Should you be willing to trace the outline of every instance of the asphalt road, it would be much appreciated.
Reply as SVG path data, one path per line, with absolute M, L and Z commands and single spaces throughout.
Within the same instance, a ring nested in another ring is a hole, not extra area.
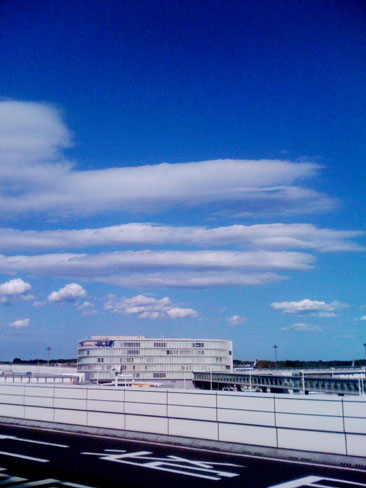
M 41 486 L 47 488 L 65 487 L 88 488 L 160 487 L 185 488 L 227 487 L 284 488 L 308 487 L 359 488 L 366 487 L 366 470 L 324 466 L 235 455 L 138 442 L 37 430 L 0 425 L 0 486 L 23 488 Z

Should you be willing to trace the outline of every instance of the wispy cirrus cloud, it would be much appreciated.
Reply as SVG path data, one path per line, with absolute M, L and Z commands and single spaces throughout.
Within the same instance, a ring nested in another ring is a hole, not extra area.
M 95 309 L 95 308 L 94 304 L 88 301 L 83 301 L 83 302 L 76 305 L 77 310 L 81 311 L 82 315 L 84 316 L 88 316 L 95 315 L 98 313 Z
M 94 229 L 40 231 L 30 230 L 24 231 L 8 228 L 0 228 L 0 250 L 13 250 L 71 249 L 104 246 L 141 246 L 152 245 L 156 246 L 165 245 L 189 245 L 197 247 L 212 247 L 226 245 L 235 245 L 240 247 L 270 250 L 311 250 L 321 252 L 364 251 L 366 248 L 353 241 L 357 238 L 364 236 L 365 232 L 356 231 L 334 230 L 326 228 L 319 228 L 310 224 L 286 224 L 234 225 L 222 227 L 184 226 L 167 226 L 148 223 L 131 223 Z
M 73 144 L 73 136 L 64 121 L 60 110 L 50 104 L 1 100 L 0 107 L 0 216 L 3 220 L 31 215 L 40 215 L 57 220 L 63 217 L 80 217 L 109 212 L 122 212 L 124 220 L 137 212 L 141 215 L 153 212 L 191 210 L 196 206 L 206 216 L 216 214 L 262 216 L 317 212 L 332 209 L 337 203 L 334 199 L 312 188 L 312 182 L 318 179 L 323 166 L 310 160 L 301 162 L 277 159 L 237 160 L 232 159 L 130 166 L 126 165 L 97 170 L 81 169 L 67 158 L 67 150 Z M 190 226 L 179 227 L 137 222 L 93 229 L 25 230 L 0 227 L 0 251 L 10 254 L 19 249 L 27 255 L 0 255 L 0 272 L 7 274 L 22 273 L 38 276 L 49 276 L 71 280 L 76 284 L 79 280 L 107 283 L 134 288 L 179 287 L 254 286 L 286 279 L 286 272 L 311 270 L 316 260 L 309 252 L 360 251 L 365 249 L 355 241 L 363 232 L 321 228 L 308 224 L 288 224 L 232 225 L 220 227 Z M 86 249 L 98 247 L 116 247 L 116 252 L 64 252 L 65 250 Z M 49 296 L 48 302 L 64 301 L 59 290 Z M 28 255 L 47 250 L 46 254 Z M 135 250 L 120 250 L 121 246 Z M 186 250 L 176 250 L 180 246 Z
M 341 309 L 347 308 L 350 305 L 336 301 L 329 303 L 323 301 L 319 301 L 307 299 L 302 300 L 297 302 L 296 301 L 288 302 L 277 302 L 271 303 L 271 307 L 276 310 L 280 310 L 286 314 L 311 315 L 315 315 L 319 317 L 334 317 L 337 315 L 336 312 Z
M 108 253 L 88 254 L 84 253 L 80 254 L 65 253 L 59 254 L 49 254 L 28 256 L 24 255 L 8 256 L 0 255 L 0 272 L 9 272 L 20 271 L 38 274 L 56 273 L 58 272 L 72 275 L 74 270 L 85 276 L 125 269 L 134 270 L 169 269 L 177 268 L 182 269 L 205 269 L 209 270 L 230 269 L 276 269 L 280 270 L 311 269 L 315 260 L 313 256 L 304 253 L 294 252 L 277 252 L 265 251 L 241 252 L 217 250 L 211 251 L 185 251 L 146 250 L 142 251 L 119 251 Z
M 140 318 L 158 319 L 165 318 L 173 319 L 184 318 L 193 318 L 198 316 L 198 313 L 194 310 L 190 308 L 183 308 L 175 306 L 169 297 L 165 297 L 161 299 L 156 299 L 150 296 L 138 295 L 131 298 L 118 299 L 111 295 L 104 306 L 105 309 L 113 313 L 117 313 L 127 315 L 136 315 Z
M 288 326 L 282 327 L 282 330 L 292 330 L 305 332 L 318 331 L 323 331 L 322 327 L 310 324 L 304 323 L 295 323 L 293 324 Z
M 136 273 L 120 274 L 116 274 L 112 276 L 101 276 L 98 280 L 102 282 L 124 287 L 135 288 L 153 288 L 157 287 L 168 288 L 192 288 L 190 289 L 235 286 L 257 286 L 280 281 L 286 278 L 275 273 L 266 272 L 260 273 L 222 271 L 218 272 L 214 271 L 195 272 L 185 271 L 176 271 L 174 272 Z
M 49 276 L 105 282 L 125 285 L 134 283 L 138 286 L 218 286 L 230 284 L 243 285 L 275 281 L 282 278 L 275 271 L 307 270 L 312 268 L 314 261 L 313 257 L 303 253 L 293 252 L 278 252 L 262 251 L 256 252 L 210 251 L 147 251 L 128 251 L 93 254 L 95 255 L 66 253 L 34 256 L 0 256 L 0 271 L 4 273 L 24 272 L 42 276 Z
M 72 135 L 63 120 L 59 111 L 52 105 L 17 101 L 0 101 L 0 154 L 1 158 L 0 177 L 2 184 L 0 195 L 0 208 L 6 209 L 0 216 L 4 219 L 36 212 L 62 216 L 99 214 L 106 211 L 147 212 L 174 208 L 178 205 L 189 208 L 205 205 L 209 211 L 221 211 L 225 209 L 231 213 L 254 215 L 262 212 L 285 214 L 292 213 L 315 212 L 333 209 L 337 202 L 332 198 L 304 185 L 316 177 L 322 167 L 314 162 L 293 162 L 285 160 L 219 160 L 118 167 L 99 170 L 78 170 L 76 166 L 68 161 L 64 152 L 72 143 Z

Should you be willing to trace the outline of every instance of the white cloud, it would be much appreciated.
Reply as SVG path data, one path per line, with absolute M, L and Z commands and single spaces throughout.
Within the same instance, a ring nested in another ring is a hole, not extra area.
M 97 314 L 94 304 L 88 301 L 83 301 L 83 302 L 79 304 L 76 306 L 77 310 L 81 311 L 83 316 L 89 316 Z
M 360 320 L 365 321 L 366 321 L 366 315 L 364 315 L 360 317 Z
M 30 321 L 30 319 L 29 318 L 25 318 L 23 319 L 19 319 L 9 323 L 8 325 L 12 327 L 19 328 L 26 327 L 29 325 Z
M 211 228 L 200 226 L 173 227 L 148 223 L 131 223 L 103 228 L 72 230 L 38 231 L 30 230 L 24 231 L 8 228 L 0 228 L 0 249 L 4 250 L 27 249 L 51 249 L 80 248 L 97 246 L 136 245 L 170 245 L 178 244 L 191 245 L 199 247 L 205 246 L 236 245 L 255 249 L 276 250 L 295 250 L 300 249 L 313 250 L 321 252 L 362 251 L 366 249 L 351 240 L 365 235 L 365 232 L 336 230 L 324 228 L 318 228 L 310 224 L 286 224 L 280 223 L 252 225 L 234 225 L 222 227 Z
M 11 303 L 13 301 L 26 301 L 34 299 L 33 295 L 30 295 L 29 292 L 32 288 L 30 284 L 25 282 L 21 279 L 13 279 L 9 281 L 0 284 L 0 303 L 5 304 Z
M 57 291 L 51 292 L 48 297 L 48 303 L 57 303 L 69 301 L 73 302 L 79 298 L 82 298 L 86 296 L 86 292 L 81 285 L 75 283 L 71 283 L 66 285 L 62 288 Z
M 0 101 L 0 177 L 3 187 L 0 196 L 0 209 L 4 209 L 1 216 L 5 219 L 16 215 L 39 212 L 54 215 L 89 215 L 109 211 L 148 212 L 182 206 L 206 206 L 209 211 L 221 211 L 224 207 L 229 214 L 298 213 L 329 210 L 335 206 L 335 200 L 314 190 L 300 186 L 303 182 L 316 178 L 322 166 L 312 162 L 294 162 L 283 160 L 221 160 L 124 167 L 115 167 L 99 170 L 78 170 L 66 160 L 63 152 L 71 143 L 71 135 L 55 107 L 45 104 L 8 101 Z
M 103 308 L 113 313 L 118 313 L 128 315 L 136 315 L 140 318 L 158 319 L 165 318 L 175 319 L 180 318 L 193 318 L 198 316 L 197 312 L 190 308 L 181 308 L 174 306 L 169 297 L 165 297 L 161 299 L 156 299 L 152 297 L 148 297 L 143 295 L 138 295 L 131 298 L 117 299 L 111 295 Z
M 11 165 L 29 163 L 38 163 L 41 161 L 60 158 L 62 155 L 61 151 L 71 145 L 71 135 L 62 120 L 60 111 L 55 107 L 49 104 L 6 100 L 0 101 L 0 151 L 4 157 L 2 163 Z
M 157 251 L 145 250 L 143 251 L 119 251 L 107 253 L 101 253 L 90 255 L 85 253 L 79 254 L 66 253 L 58 254 L 50 254 L 27 256 L 22 255 L 10 256 L 0 255 L 0 271 L 5 272 L 13 272 L 19 270 L 41 275 L 50 273 L 54 275 L 65 274 L 72 276 L 74 273 L 85 276 L 94 276 L 110 272 L 114 273 L 119 270 L 181 269 L 213 270 L 228 269 L 272 269 L 293 270 L 298 269 L 303 270 L 310 269 L 315 260 L 313 256 L 304 253 L 294 252 L 277 252 L 265 251 L 241 252 L 216 250 L 210 251 L 174 251 L 166 250 Z
M 311 324 L 301 323 L 296 323 L 289 326 L 283 327 L 282 326 L 282 330 L 290 330 L 292 329 L 298 331 L 321 331 L 322 329 L 321 327 L 312 325 Z
M 87 301 L 85 301 L 83 302 L 76 307 L 79 310 L 83 310 L 87 309 L 95 307 L 94 306 L 91 302 Z
M 4 273 L 11 273 L 20 271 L 37 275 L 58 277 L 73 280 L 80 280 L 118 284 L 125 286 L 191 286 L 196 287 L 209 286 L 259 284 L 276 281 L 285 278 L 273 272 L 278 271 L 308 270 L 312 268 L 314 257 L 307 254 L 296 252 L 281 252 L 263 251 L 241 252 L 216 250 L 208 251 L 146 251 L 122 251 L 90 255 L 86 254 L 73 254 L 69 253 L 26 256 L 22 255 L 12 256 L 0 255 L 0 271 Z
M 232 326 L 237 326 L 243 324 L 247 319 L 246 317 L 235 314 L 230 317 L 227 318 L 227 322 Z
M 235 286 L 256 286 L 279 281 L 285 279 L 284 277 L 274 273 L 242 273 L 226 271 L 185 272 L 178 271 L 174 272 L 140 273 L 123 274 L 111 276 L 102 276 L 98 278 L 98 281 L 115 285 L 134 288 L 150 288 L 161 287 L 184 288 L 205 288 Z
M 335 312 L 343 308 L 347 308 L 349 306 L 347 304 L 336 301 L 329 303 L 322 301 L 317 301 L 306 299 L 296 302 L 277 302 L 271 303 L 271 307 L 277 310 L 282 311 L 287 314 L 295 314 L 304 315 L 308 314 L 315 315 L 319 317 L 335 317 L 336 313 Z

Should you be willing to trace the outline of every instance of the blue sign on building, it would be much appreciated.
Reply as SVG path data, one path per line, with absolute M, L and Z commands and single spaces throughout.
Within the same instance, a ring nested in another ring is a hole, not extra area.
M 96 347 L 113 347 L 115 343 L 113 340 L 100 340 L 102 341 L 97 341 L 95 344 Z

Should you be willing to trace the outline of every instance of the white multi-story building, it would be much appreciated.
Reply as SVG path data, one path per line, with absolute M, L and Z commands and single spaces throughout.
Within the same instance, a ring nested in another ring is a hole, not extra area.
M 232 342 L 227 340 L 211 339 L 161 338 L 148 338 L 141 336 L 92 336 L 92 338 L 79 341 L 78 356 L 78 372 L 84 373 L 87 381 L 100 382 L 111 381 L 115 376 L 115 371 L 119 372 L 121 378 L 130 378 L 137 382 L 160 382 L 165 384 L 184 385 L 189 386 L 193 376 L 192 371 L 206 371 L 229 372 L 233 370 Z

